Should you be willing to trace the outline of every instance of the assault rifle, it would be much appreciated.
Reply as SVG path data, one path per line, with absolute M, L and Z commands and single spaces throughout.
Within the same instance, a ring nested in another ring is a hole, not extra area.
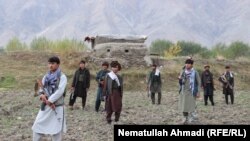
M 43 92 L 46 97 L 47 100 L 49 96 L 50 96 L 47 90 L 48 89 L 45 89 L 43 85 L 41 80 L 37 80 L 38 87 L 39 86 L 42 90 Z M 46 102 L 42 102 L 41 107 L 41 111 L 44 111 L 45 110 Z M 51 103 L 53 104 L 49 105 L 55 112 L 57 115 L 57 113 L 54 108 L 55 108 L 55 104 Z
M 221 75 L 223 76 L 220 76 L 219 80 L 223 83 L 226 84 L 225 88 L 230 87 L 228 88 L 233 89 L 233 87 L 226 78 L 225 75 Z

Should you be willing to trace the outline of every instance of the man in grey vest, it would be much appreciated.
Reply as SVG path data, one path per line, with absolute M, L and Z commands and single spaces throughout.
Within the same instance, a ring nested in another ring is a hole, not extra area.
M 64 96 L 63 96 L 66 86 L 67 82 L 67 78 L 66 77 L 61 71 L 59 67 L 60 63 L 60 61 L 58 57 L 54 56 L 54 57 L 49 58 L 48 63 L 49 70 L 47 74 L 43 77 L 41 87 L 39 94 L 39 97 L 42 102 L 42 105 L 40 110 L 39 111 L 35 121 L 32 127 L 33 133 L 33 141 L 39 141 L 41 140 L 43 135 L 51 135 L 53 141 L 61 141 L 63 132 L 66 132 L 66 123 L 64 107 Z
M 200 96 L 200 78 L 198 73 L 193 67 L 193 63 L 194 61 L 190 59 L 186 59 L 185 64 L 186 64 L 184 70 L 183 69 L 180 76 L 181 82 L 181 89 L 179 97 L 179 110 L 183 113 L 184 119 L 183 123 L 186 124 L 193 122 L 195 119 L 199 119 L 197 118 L 196 107 L 196 98 Z

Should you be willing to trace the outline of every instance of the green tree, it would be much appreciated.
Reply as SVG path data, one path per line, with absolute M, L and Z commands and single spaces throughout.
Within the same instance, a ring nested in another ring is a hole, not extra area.
M 234 59 L 238 57 L 245 56 L 249 56 L 249 49 L 250 51 L 249 45 L 244 43 L 240 41 L 236 41 L 236 42 L 231 43 L 227 50 L 225 58 L 226 57 L 232 59 Z
M 192 56 L 201 52 L 205 51 L 206 49 L 207 48 L 203 47 L 199 44 L 194 42 L 188 41 L 178 41 L 177 43 L 181 48 L 181 50 L 180 55 L 183 56 Z
M 213 48 L 212 46 L 211 52 L 216 56 L 214 57 L 221 56 L 225 57 L 226 52 L 228 47 L 224 44 L 223 43 L 220 43 L 216 44 Z
M 205 49 L 205 50 L 199 53 L 200 57 L 205 58 L 203 59 L 215 58 L 216 57 L 216 53 L 209 49 Z
M 151 43 L 150 49 L 150 53 L 155 53 L 161 55 L 159 56 L 164 56 L 164 52 L 170 48 L 173 44 L 171 41 L 164 40 L 160 40 L 159 38 L 159 40 L 155 40 L 155 41 Z

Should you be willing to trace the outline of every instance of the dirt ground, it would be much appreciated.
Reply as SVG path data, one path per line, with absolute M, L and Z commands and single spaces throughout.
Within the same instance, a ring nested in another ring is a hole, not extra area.
M 163 86 L 162 101 L 161 105 L 152 105 L 150 99 L 147 95 L 145 88 L 146 84 L 144 78 L 146 73 L 150 68 L 123 70 L 125 86 L 123 101 L 123 109 L 121 115 L 120 121 L 116 123 L 114 122 L 110 125 L 106 123 L 104 111 L 96 113 L 94 109 L 96 94 L 96 82 L 92 80 L 90 92 L 88 94 L 86 107 L 84 111 L 81 108 L 81 101 L 78 97 L 74 111 L 69 111 L 67 106 L 69 99 L 68 92 L 65 98 L 65 104 L 67 127 L 67 132 L 64 136 L 64 141 L 95 141 L 99 140 L 108 141 L 113 141 L 113 129 L 115 124 L 145 124 L 170 125 L 182 124 L 182 114 L 178 110 L 178 85 L 177 78 L 180 69 L 183 65 L 183 58 L 175 60 L 166 60 L 165 67 L 162 72 Z M 27 53 L 18 53 L 14 54 L 0 54 L 0 64 L 1 68 L 0 75 L 0 141 L 32 141 L 32 132 L 31 128 L 38 112 L 40 107 L 40 101 L 34 95 L 33 84 L 36 79 L 42 77 L 47 70 L 47 58 L 51 55 L 46 53 L 41 54 Z M 199 120 L 196 124 L 250 124 L 250 99 L 249 90 L 250 77 L 249 70 L 250 62 L 239 62 L 230 60 L 226 61 L 209 60 L 213 65 L 212 69 L 217 79 L 219 74 L 224 71 L 223 66 L 227 63 L 232 64 L 236 77 L 236 82 L 235 105 L 226 105 L 219 83 L 216 80 L 215 105 L 213 108 L 209 102 L 209 106 L 204 106 L 204 102 L 201 94 L 201 99 L 197 100 L 197 109 L 199 116 Z M 63 72 L 68 76 L 68 83 L 72 82 L 73 73 L 78 66 L 78 62 L 82 55 L 78 53 L 78 56 L 62 56 L 62 66 Z M 199 70 L 203 70 L 203 64 L 208 60 L 201 60 L 197 59 L 196 65 Z M 93 66 L 89 62 L 89 67 L 93 78 L 96 71 L 100 69 L 98 66 Z M 50 137 L 45 137 L 43 141 L 50 140 Z M 104 103 L 100 106 L 103 110 Z
M 121 115 L 120 121 L 116 123 L 114 122 L 110 125 L 105 122 L 105 112 L 100 112 L 96 113 L 94 110 L 96 91 L 90 91 L 87 98 L 87 104 L 85 110 L 81 110 L 81 99 L 78 98 L 73 111 L 70 111 L 67 107 L 69 97 L 67 93 L 65 100 L 66 105 L 65 110 L 66 110 L 67 132 L 64 136 L 64 141 L 94 141 L 98 140 L 111 141 L 113 140 L 113 124 L 145 124 L 170 125 L 182 124 L 182 115 L 178 110 L 178 96 L 177 91 L 167 92 L 163 92 L 162 101 L 162 105 L 152 105 L 150 100 L 147 96 L 146 92 L 131 92 L 125 91 L 123 99 L 123 109 Z M 0 91 L 0 137 L 1 141 L 19 141 L 21 140 L 28 141 L 32 140 L 32 132 L 31 128 L 40 107 L 40 102 L 37 97 L 33 97 L 33 90 L 26 90 L 12 91 Z M 249 91 L 237 91 L 235 95 L 235 105 L 226 105 L 221 91 L 216 91 L 215 96 L 215 105 L 213 108 L 211 105 L 205 106 L 202 97 L 197 101 L 197 110 L 199 114 L 199 122 L 193 124 L 201 124 L 205 125 L 210 124 L 250 124 L 250 98 Z M 45 141 L 51 139 L 48 137 L 44 137 Z M 104 103 L 101 104 L 101 111 L 103 108 Z

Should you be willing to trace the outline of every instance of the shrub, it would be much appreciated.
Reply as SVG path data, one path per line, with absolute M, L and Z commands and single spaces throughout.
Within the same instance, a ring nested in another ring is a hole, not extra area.
M 173 45 L 168 49 L 164 52 L 164 57 L 167 58 L 172 58 L 177 56 L 181 51 L 181 47 L 177 44 L 176 44 L 174 45 Z

